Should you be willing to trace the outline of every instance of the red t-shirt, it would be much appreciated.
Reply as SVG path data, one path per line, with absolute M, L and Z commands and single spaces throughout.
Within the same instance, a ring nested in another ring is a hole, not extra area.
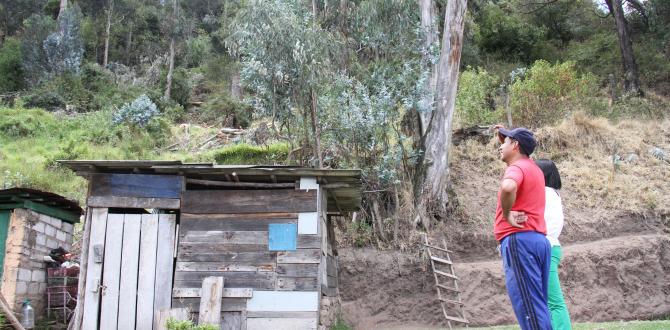
M 534 231 L 546 235 L 546 226 L 544 218 L 545 200 L 545 184 L 543 172 L 531 159 L 523 158 L 507 167 L 503 179 L 513 179 L 517 184 L 517 193 L 515 202 L 511 210 L 525 212 L 528 218 L 523 224 L 524 228 L 517 228 L 512 226 L 503 218 L 500 200 L 500 190 L 498 193 L 498 198 L 494 228 L 494 232 L 496 240 L 500 241 L 505 237 L 515 232 Z

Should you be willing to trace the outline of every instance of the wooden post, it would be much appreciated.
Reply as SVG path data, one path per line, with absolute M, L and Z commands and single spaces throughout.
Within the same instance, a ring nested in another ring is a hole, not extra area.
M 221 307 L 224 282 L 224 277 L 206 277 L 202 283 L 202 287 L 200 303 L 198 325 L 211 324 L 219 327 L 221 323 Z

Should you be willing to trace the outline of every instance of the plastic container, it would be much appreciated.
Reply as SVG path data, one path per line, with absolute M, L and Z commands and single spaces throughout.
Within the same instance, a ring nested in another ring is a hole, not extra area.
M 26 329 L 34 329 L 35 325 L 35 319 L 34 310 L 29 300 L 27 299 L 26 299 L 23 304 L 22 309 L 22 314 L 21 325 Z

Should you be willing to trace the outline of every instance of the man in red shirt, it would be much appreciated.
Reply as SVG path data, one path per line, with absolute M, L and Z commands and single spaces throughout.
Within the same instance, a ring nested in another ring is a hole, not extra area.
M 499 148 L 500 159 L 508 165 L 501 182 L 494 226 L 495 239 L 500 242 L 505 274 L 506 286 L 517 319 L 522 329 L 552 329 L 550 315 L 547 302 L 548 294 L 548 280 L 551 254 L 550 245 L 546 237 L 546 227 L 544 217 L 545 199 L 543 171 L 529 158 L 537 145 L 532 132 L 524 128 L 509 130 L 496 126 L 501 144 Z

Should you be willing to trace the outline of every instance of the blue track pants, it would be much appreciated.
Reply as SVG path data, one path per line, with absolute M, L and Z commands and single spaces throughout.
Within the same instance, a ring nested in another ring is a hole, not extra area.
M 550 313 L 548 307 L 548 284 L 551 256 L 550 244 L 544 235 L 533 231 L 514 233 L 504 238 L 501 243 L 503 263 L 507 290 L 517 319 L 522 329 L 540 330 L 552 329 Z

